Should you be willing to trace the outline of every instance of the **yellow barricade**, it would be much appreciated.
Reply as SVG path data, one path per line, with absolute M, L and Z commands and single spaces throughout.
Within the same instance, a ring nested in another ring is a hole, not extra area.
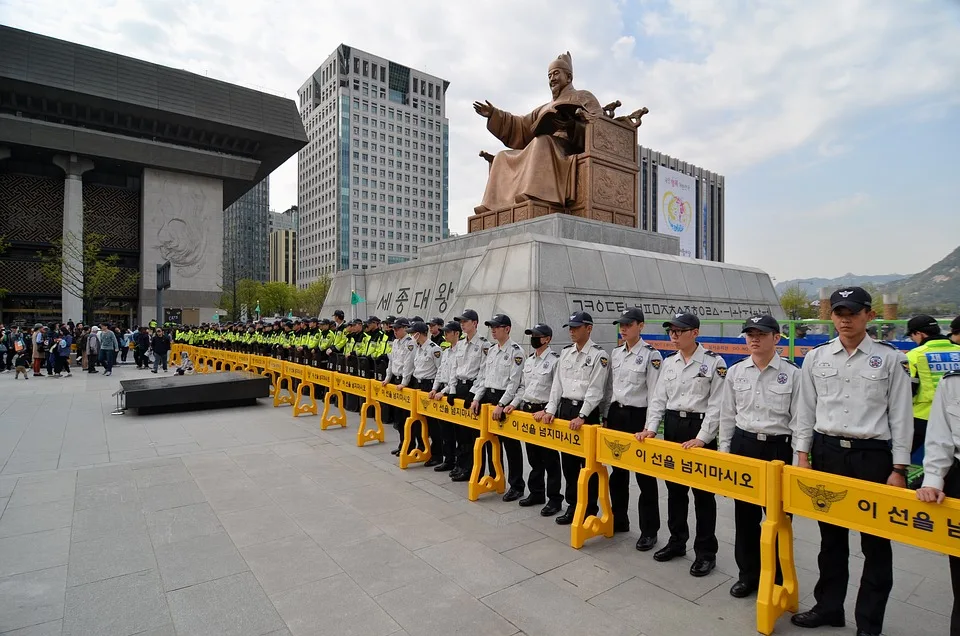
M 251 354 L 237 353 L 235 356 L 235 363 L 234 370 L 245 371 L 250 370 L 251 364 Z
M 302 367 L 296 364 L 283 361 L 280 366 L 280 371 L 276 381 L 276 389 L 273 395 L 275 407 L 287 404 L 293 405 L 295 398 L 294 387 L 293 383 L 294 379 L 302 380 Z
M 942 504 L 930 504 L 917 501 L 915 490 L 903 489 L 791 466 L 784 468 L 782 501 L 786 512 L 814 519 L 952 556 L 960 556 L 960 500 L 947 498 Z
M 613 519 L 609 496 L 608 473 L 598 462 L 596 452 L 592 449 L 596 446 L 597 425 L 586 425 L 577 430 L 570 430 L 568 421 L 555 419 L 549 424 L 535 421 L 532 414 L 520 411 L 514 411 L 498 422 L 489 420 L 490 431 L 497 436 L 503 436 L 535 444 L 585 459 L 585 465 L 578 478 L 578 501 L 573 524 L 571 524 L 571 546 L 578 549 L 583 546 L 586 539 L 596 536 L 613 537 Z M 585 517 L 588 495 L 589 480 L 595 473 L 598 477 L 601 517 L 592 515 Z
M 326 394 L 324 401 L 324 408 L 321 418 L 321 430 L 325 430 L 330 427 L 339 425 L 344 428 L 347 426 L 346 415 L 343 405 L 344 393 L 348 393 L 362 397 L 365 401 L 369 401 L 370 380 L 338 373 L 332 373 L 331 389 Z M 337 401 L 338 415 L 331 415 L 331 400 L 335 397 Z
M 271 395 L 276 396 L 279 380 L 283 373 L 283 361 L 270 357 L 266 357 L 264 360 L 264 370 L 262 374 L 270 378 L 271 382 Z
M 426 451 L 409 448 L 411 424 L 415 419 L 415 406 L 417 390 L 407 388 L 399 388 L 394 383 L 383 386 L 381 381 L 370 380 L 371 399 L 360 406 L 360 424 L 357 434 L 357 446 L 361 447 L 369 441 L 383 442 L 385 438 L 382 417 L 381 403 L 395 406 L 406 411 L 409 416 L 405 418 L 404 425 L 405 435 L 399 458 L 399 467 L 405 469 L 410 463 L 425 462 L 430 458 L 430 447 L 428 438 L 424 436 Z M 376 429 L 367 430 L 367 423 L 369 409 L 373 409 L 373 418 L 376 425 Z
M 301 382 L 296 391 L 297 395 L 296 401 L 293 408 L 293 416 L 296 417 L 307 413 L 315 415 L 318 413 L 315 392 L 315 386 L 320 386 L 329 387 L 332 381 L 331 372 L 327 370 L 310 367 L 304 367 L 303 377 Z M 305 401 L 309 398 L 309 404 Z

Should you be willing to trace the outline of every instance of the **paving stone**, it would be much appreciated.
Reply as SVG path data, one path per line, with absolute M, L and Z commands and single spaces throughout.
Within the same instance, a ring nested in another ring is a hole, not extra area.
M 294 535 L 283 538 L 242 548 L 240 552 L 266 593 L 270 595 L 343 572 L 340 567 L 312 539 L 305 535 Z
M 55 502 L 50 502 L 11 508 L 7 510 L 0 509 L 4 513 L 0 517 L 0 538 L 66 527 L 71 525 L 73 514 L 73 503 L 68 499 Z
M 5 636 L 61 636 L 63 620 L 61 619 L 56 620 L 15 630 L 1 632 Z M 1 630 L 3 625 L 0 625 Z
M 403 586 L 410 581 L 433 575 L 437 571 L 399 543 L 388 536 L 381 535 L 360 543 L 328 549 L 328 553 L 345 572 L 366 592 L 372 596 Z
M 64 608 L 64 594 L 67 571 L 66 565 L 0 578 L 0 631 L 14 630 L 44 623 L 55 622 L 63 616 Z
M 127 504 L 75 511 L 73 518 L 71 542 L 78 542 L 105 537 L 119 537 L 132 532 L 141 532 L 145 527 L 145 520 L 139 501 Z
M 456 634 L 460 636 L 509 636 L 517 633 L 516 627 L 442 575 L 434 575 L 383 594 L 376 597 L 376 603 L 404 628 L 404 633 L 414 636 L 432 636 L 438 634 Z
M 163 582 L 165 592 L 249 570 L 248 566 L 226 533 L 221 532 L 216 534 L 192 537 L 175 543 L 155 546 L 155 554 Z
M 239 511 L 220 515 L 221 522 L 238 547 L 243 547 L 282 538 L 288 536 L 300 534 L 301 530 L 293 520 L 276 505 L 271 504 L 263 507 Z
M 93 634 L 100 636 L 125 636 L 162 628 L 171 622 L 164 598 L 159 576 L 155 570 L 146 570 L 74 587 L 68 587 L 66 594 L 66 605 L 64 613 L 63 636 L 85 636 Z
M 314 511 L 321 511 L 336 507 L 343 507 L 342 503 L 333 495 L 324 491 L 315 482 L 297 472 L 297 477 L 288 483 L 275 486 L 264 486 L 264 493 L 286 512 L 290 514 L 308 513 Z
M 480 598 L 534 576 L 534 573 L 495 551 L 477 542 L 463 539 L 458 539 L 448 542 L 428 547 L 416 552 L 418 556 L 476 597 Z
M 633 573 L 628 568 L 609 564 L 590 556 L 584 555 L 579 558 L 545 573 L 544 577 L 562 589 L 574 594 L 583 600 L 587 600 L 616 586 L 633 577 Z
M 433 517 L 426 514 L 417 508 L 407 508 L 377 516 L 369 517 L 370 521 L 379 527 L 388 535 L 409 550 L 415 550 L 454 539 L 461 536 L 461 532 L 449 525 Z
M 136 485 L 131 482 L 113 482 L 84 486 L 78 486 L 76 495 L 75 510 L 81 510 L 113 506 L 139 501 L 139 495 Z
M 9 498 L 11 495 L 16 485 L 19 478 L 17 477 L 0 477 L 0 498 Z
M 149 512 L 163 510 L 205 502 L 206 498 L 194 481 L 189 481 L 157 485 L 141 489 L 140 494 L 144 510 Z
M 294 588 L 271 597 L 272 601 L 293 635 L 334 634 L 338 636 L 387 636 L 396 632 L 400 627 L 390 616 L 345 574 L 340 574 Z
M 218 518 L 208 503 L 200 503 L 154 512 L 146 513 L 146 523 L 154 546 L 165 545 L 200 536 L 205 536 L 222 532 L 223 528 Z
M 252 573 L 244 572 L 167 593 L 167 601 L 178 636 L 208 636 L 214 634 L 221 636 L 257 636 L 285 627 L 276 610 L 260 587 Z
M 182 463 L 177 460 L 174 464 L 155 466 L 139 469 L 133 471 L 134 477 L 138 488 L 143 489 L 158 485 L 175 483 L 189 481 L 193 481 L 193 477 Z
M 70 472 L 68 473 L 59 473 L 47 476 L 27 477 L 20 478 L 10 497 L 7 508 L 63 500 L 73 500 L 76 489 L 76 473 Z
M 511 524 L 501 527 L 496 527 L 478 522 L 476 518 L 466 513 L 461 513 L 455 516 L 443 518 L 443 522 L 458 530 L 467 538 L 483 544 L 501 553 L 544 538 L 543 534 L 522 523 Z
M 97 453 L 77 455 L 61 455 L 57 467 L 59 470 L 75 468 L 86 468 L 109 463 L 110 459 L 109 453 L 108 452 Z
M 545 538 L 502 553 L 506 557 L 511 559 L 537 574 L 541 574 L 577 559 L 581 556 L 578 551 L 549 537 Z
M 32 571 L 45 569 L 66 564 L 68 558 L 70 546 L 70 528 L 65 528 L 46 531 L 0 539 L 0 578 Z
M 157 568 L 152 546 L 146 532 L 141 530 L 114 537 L 109 536 L 72 544 L 70 551 L 68 574 L 68 586 L 75 586 L 132 573 Z
M 358 543 L 382 534 L 382 530 L 356 512 L 341 505 L 336 509 L 329 509 L 321 511 L 313 511 L 293 515 L 294 519 L 299 526 L 305 532 L 325 550 L 340 546 Z
M 132 483 L 134 480 L 132 469 L 127 465 L 113 465 L 107 466 L 78 470 L 77 475 L 77 486 L 90 486 L 114 483 Z
M 272 500 L 257 486 L 245 476 L 240 480 L 235 482 L 223 481 L 219 477 L 214 485 L 207 486 L 202 479 L 197 480 L 211 506 L 218 514 L 233 512 L 266 506 L 272 504 Z

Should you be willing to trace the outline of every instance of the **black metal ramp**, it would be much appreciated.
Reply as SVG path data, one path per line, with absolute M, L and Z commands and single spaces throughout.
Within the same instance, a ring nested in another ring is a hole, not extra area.
M 126 409 L 137 409 L 138 414 L 164 413 L 181 411 L 255 405 L 257 399 L 269 397 L 270 379 L 252 372 L 238 371 L 185 375 L 176 375 L 120 381 Z

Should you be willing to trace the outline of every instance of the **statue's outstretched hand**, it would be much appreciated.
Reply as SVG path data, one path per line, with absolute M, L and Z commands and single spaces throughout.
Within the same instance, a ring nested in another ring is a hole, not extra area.
M 489 101 L 485 101 L 482 103 L 478 101 L 473 103 L 474 110 L 479 114 L 485 118 L 489 118 L 492 114 L 494 109 L 493 105 Z

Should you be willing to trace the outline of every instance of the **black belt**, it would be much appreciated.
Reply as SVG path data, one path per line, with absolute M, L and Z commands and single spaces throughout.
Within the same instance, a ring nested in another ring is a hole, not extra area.
M 792 436 L 788 434 L 784 434 L 776 435 L 760 433 L 754 433 L 735 427 L 734 436 L 741 436 L 752 440 L 771 443 L 782 443 L 787 444 L 791 443 Z
M 546 403 L 533 403 L 526 401 L 522 402 L 520 407 L 522 411 L 530 413 L 534 413 L 545 410 Z
M 468 388 L 472 388 L 473 384 L 475 383 L 475 379 L 467 379 L 457 378 L 457 382 L 458 386 L 461 385 L 467 386 Z
M 580 406 L 583 404 L 583 400 L 575 400 L 567 398 L 561 398 L 560 402 L 562 403 L 560 404 L 566 403 L 576 407 L 576 406 Z
M 665 415 L 671 415 L 680 419 L 685 420 L 691 420 L 702 421 L 706 415 L 703 413 L 671 410 L 669 409 L 665 411 Z
M 814 431 L 814 439 L 819 439 L 824 443 L 839 448 L 865 450 L 891 450 L 891 440 L 863 439 L 846 438 L 824 434 Z
M 425 380 L 431 381 L 431 382 L 435 381 L 435 377 L 433 378 L 421 378 L 413 377 L 413 381 L 419 383 L 424 381 Z
M 624 404 L 618 402 L 614 402 L 609 406 L 628 411 L 639 411 L 648 408 L 645 406 L 641 407 L 637 406 L 624 405 Z

